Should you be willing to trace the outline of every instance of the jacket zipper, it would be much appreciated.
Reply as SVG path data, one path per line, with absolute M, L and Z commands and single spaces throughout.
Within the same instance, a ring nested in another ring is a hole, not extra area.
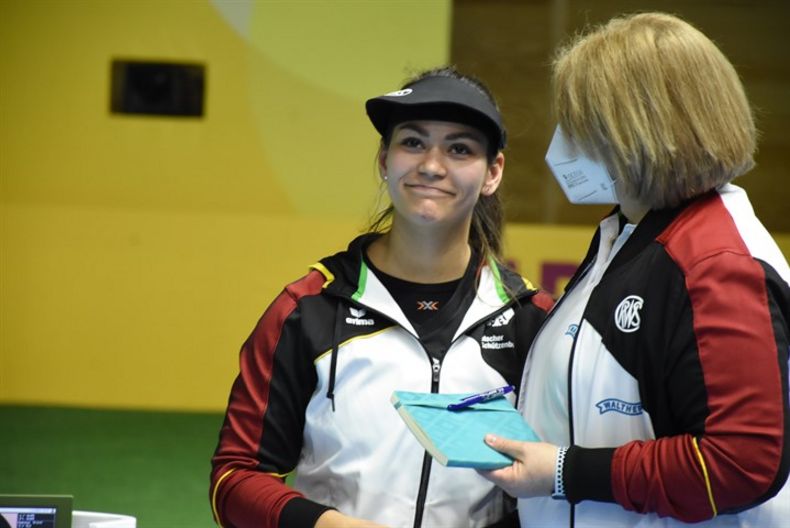
M 432 382 L 431 393 L 438 393 L 438 387 L 441 368 L 441 361 L 435 358 L 431 357 L 432 365 L 432 371 L 433 373 L 432 378 Z
M 423 513 L 427 496 L 427 489 L 430 476 L 432 459 L 426 450 L 424 455 L 421 473 L 420 482 L 416 504 L 413 528 L 421 528 L 422 524 Z M 430 356 L 432 374 L 431 393 L 438 393 L 440 377 L 442 365 L 440 360 Z M 489 314 L 486 318 L 480 320 L 469 326 L 470 328 L 478 324 L 485 319 L 489 319 L 508 308 L 510 304 L 504 306 L 497 312 L 493 314 Z M 373 309 L 370 310 L 389 319 L 386 314 Z M 366 309 L 371 309 L 367 305 Z M 462 332 L 459 336 L 464 334 Z
M 427 494 L 427 489 L 429 480 L 432 461 L 431 457 L 426 450 L 424 455 L 420 480 L 420 484 L 416 504 L 415 515 L 413 527 L 420 528 L 422 524 L 422 520 Z M 439 388 L 439 382 L 441 370 L 441 361 L 433 357 L 430 357 L 431 361 L 432 376 L 431 393 L 437 393 Z
M 568 366 L 567 383 L 569 433 L 569 447 L 575 444 L 573 401 L 572 380 L 573 366 L 578 338 L 582 328 L 582 324 L 585 319 L 586 311 L 586 307 L 577 326 L 577 331 L 574 337 L 569 356 Z M 577 282 L 581 280 L 586 274 L 590 272 L 594 264 L 594 259 L 586 265 L 582 273 L 576 279 L 573 283 L 566 288 L 566 293 L 575 287 Z M 575 504 L 569 502 L 569 528 L 575 528 Z M 557 308 L 556 304 L 553 309 Z
M 573 339 L 573 342 L 569 357 L 567 383 L 568 409 L 569 431 L 569 446 L 574 445 L 575 441 L 574 423 L 573 402 L 572 379 L 573 365 L 575 357 L 575 353 L 578 336 L 581 329 L 581 325 L 584 320 L 584 313 L 579 323 L 577 332 Z M 570 503 L 569 520 L 569 528 L 575 528 L 575 504 Z
M 423 460 L 419 489 L 417 498 L 413 528 L 421 528 L 424 508 L 427 495 L 427 488 L 430 476 L 432 458 L 426 451 Z M 440 377 L 442 365 L 441 360 L 428 356 L 431 361 L 432 376 L 431 393 L 438 393 Z M 484 320 L 495 316 L 508 308 L 510 304 L 504 306 L 497 312 L 493 314 L 489 314 L 486 318 L 480 320 L 469 326 L 470 329 Z
M 573 364 L 578 336 L 578 332 L 573 338 L 572 345 L 569 356 L 567 375 L 567 385 L 568 407 L 569 445 L 574 445 L 575 438 L 573 420 L 573 407 L 572 378 Z M 563 302 L 567 295 L 563 295 L 559 300 L 552 308 L 547 318 L 543 323 L 533 339 L 533 343 L 538 339 L 547 321 Z M 588 263 L 580 275 L 571 283 L 566 287 L 565 293 L 568 293 L 585 274 L 589 272 L 592 263 Z M 575 524 L 575 504 L 569 504 L 569 528 L 574 528 Z M 580 321 L 577 327 L 580 331 L 584 316 L 584 312 Z

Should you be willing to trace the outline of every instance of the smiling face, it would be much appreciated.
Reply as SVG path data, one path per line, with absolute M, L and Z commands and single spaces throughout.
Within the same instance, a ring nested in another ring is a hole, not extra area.
M 409 223 L 421 225 L 442 225 L 468 229 L 474 208 L 480 196 L 493 194 L 500 183 L 504 164 L 504 156 L 499 152 L 490 164 L 486 156 L 488 142 L 484 134 L 475 128 L 458 123 L 439 121 L 407 121 L 397 125 L 392 132 L 388 146 L 379 153 L 379 164 L 382 176 L 386 181 L 395 212 L 395 226 L 401 218 Z

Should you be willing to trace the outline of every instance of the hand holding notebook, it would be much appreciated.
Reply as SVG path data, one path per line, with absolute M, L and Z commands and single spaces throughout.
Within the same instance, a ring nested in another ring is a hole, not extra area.
M 410 430 L 427 451 L 440 463 L 449 467 L 464 467 L 480 469 L 493 469 L 510 466 L 512 459 L 484 444 L 484 436 L 489 433 L 502 437 L 524 441 L 539 441 L 538 437 L 508 400 L 501 397 L 485 400 L 450 411 L 447 407 L 476 395 L 472 394 L 443 394 L 394 391 L 391 401 Z

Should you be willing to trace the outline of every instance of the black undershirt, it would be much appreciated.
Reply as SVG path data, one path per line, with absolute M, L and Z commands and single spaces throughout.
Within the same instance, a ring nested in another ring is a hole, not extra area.
M 477 258 L 473 252 L 463 277 L 452 281 L 432 284 L 416 283 L 391 276 L 378 269 L 365 254 L 365 264 L 372 270 L 392 296 L 414 328 L 420 338 L 427 346 L 432 355 L 443 356 L 443 352 L 447 349 L 460 322 L 460 313 L 469 307 L 475 295 L 475 274 Z

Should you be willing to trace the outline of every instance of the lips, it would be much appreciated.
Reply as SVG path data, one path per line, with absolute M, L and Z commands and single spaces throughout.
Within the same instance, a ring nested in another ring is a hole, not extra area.
M 455 194 L 450 191 L 431 186 L 418 184 L 405 184 L 405 187 L 412 192 L 416 194 L 427 196 L 451 196 Z

